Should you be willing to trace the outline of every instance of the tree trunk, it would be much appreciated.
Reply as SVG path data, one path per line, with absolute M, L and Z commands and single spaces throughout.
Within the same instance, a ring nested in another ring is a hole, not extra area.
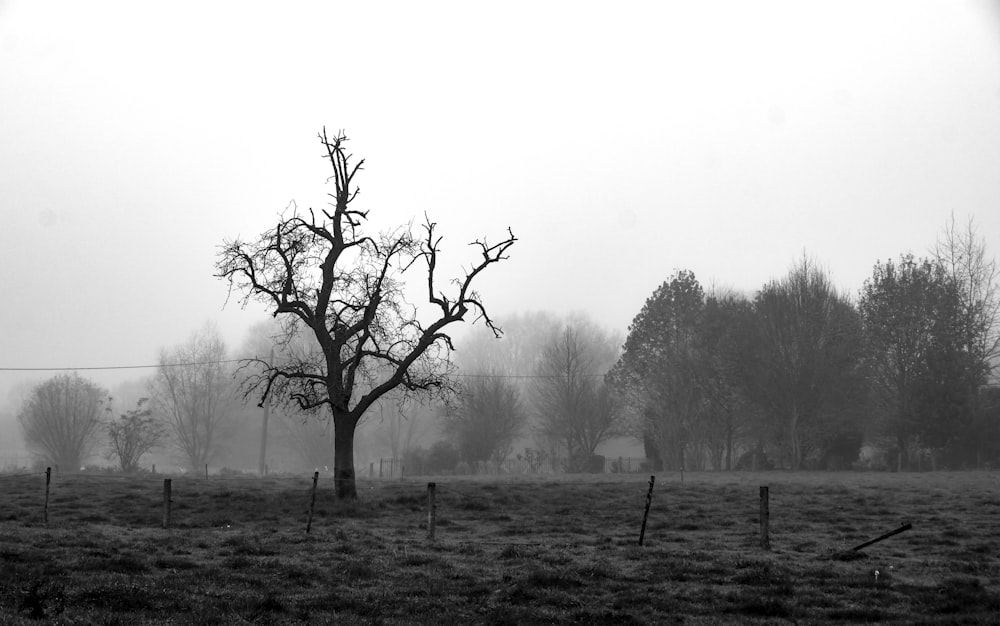
M 727 428 L 726 449 L 726 465 L 725 467 L 726 471 L 732 471 L 733 440 L 733 436 L 732 427 L 731 425 Z
M 354 437 L 357 421 L 351 414 L 335 414 L 333 419 L 334 423 L 334 477 L 335 495 L 338 500 L 353 499 L 357 498 L 354 463 Z
M 791 469 L 797 472 L 800 468 L 800 457 L 801 457 L 799 436 L 797 427 L 799 419 L 798 411 L 793 408 L 790 418 L 789 427 L 789 434 L 791 453 Z

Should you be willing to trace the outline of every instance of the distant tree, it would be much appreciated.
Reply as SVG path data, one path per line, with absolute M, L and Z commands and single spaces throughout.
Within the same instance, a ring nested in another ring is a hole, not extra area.
M 871 277 L 865 281 L 859 304 L 871 361 L 869 369 L 875 395 L 881 409 L 883 429 L 894 438 L 897 446 L 897 469 L 908 467 L 912 449 L 917 442 L 938 447 L 948 438 L 946 425 L 954 418 L 956 403 L 969 388 L 962 380 L 969 374 L 968 361 L 962 357 L 962 322 L 958 287 L 941 265 L 927 259 L 916 259 L 908 253 L 897 262 L 877 263 Z
M 976 434 L 982 441 L 977 449 L 979 463 L 983 467 L 989 466 L 993 468 L 1000 466 L 1000 386 L 993 385 L 985 388 L 982 395 L 980 411 L 978 416 L 980 421 L 977 425 Z
M 227 348 L 214 325 L 206 325 L 186 342 L 169 351 L 165 349 L 161 351 L 158 370 L 151 383 L 152 408 L 155 414 L 162 416 L 175 444 L 191 468 L 197 471 L 212 460 L 219 448 L 221 432 L 234 411 L 234 388 L 230 371 L 225 362 Z
M 617 340 L 607 332 L 585 319 L 573 319 L 545 342 L 536 371 L 534 390 L 534 407 L 539 416 L 539 429 L 543 438 L 555 446 L 557 452 L 566 454 L 572 471 L 583 469 L 601 443 L 617 435 L 621 425 L 622 412 L 619 404 L 604 381 L 605 376 L 617 357 Z
M 460 460 L 460 453 L 456 447 L 449 441 L 442 440 L 434 443 L 427 452 L 423 460 L 424 468 L 422 468 L 424 472 L 432 474 L 451 472 L 454 471 Z
M 985 238 L 978 233 L 974 220 L 970 218 L 964 228 L 959 228 L 953 215 L 934 248 L 934 258 L 956 285 L 961 309 L 965 350 L 978 365 L 979 369 L 975 374 L 980 384 L 985 384 L 996 360 L 1000 355 L 1000 270 L 994 257 L 988 254 Z
M 265 462 L 275 454 L 272 444 L 283 446 L 293 454 L 292 467 L 307 470 L 333 466 L 333 427 L 329 411 L 303 412 L 295 404 L 279 403 L 272 399 L 266 402 L 269 427 L 267 436 L 268 442 L 264 446 Z M 277 367 L 284 367 L 294 363 L 307 362 L 320 358 L 321 352 L 315 344 L 314 338 L 300 328 L 287 328 L 278 320 L 270 318 L 254 324 L 248 331 L 237 356 L 244 360 L 243 375 L 248 376 L 251 370 L 259 376 L 264 373 L 265 362 Z M 263 412 L 260 416 L 262 427 L 257 432 L 262 434 L 264 417 Z M 244 395 L 244 403 L 249 399 Z
M 981 467 L 986 457 L 991 425 L 984 397 L 987 384 L 1000 359 L 1000 272 L 995 259 L 988 252 L 985 238 L 978 233 L 974 220 L 970 217 L 965 225 L 960 227 L 952 215 L 936 244 L 933 253 L 935 260 L 954 281 L 961 302 L 963 349 L 974 368 L 965 379 L 970 388 L 965 393 L 968 402 L 969 424 L 952 444 L 953 462 Z
M 116 460 L 122 473 L 133 473 L 139 470 L 141 456 L 161 445 L 166 435 L 166 431 L 162 423 L 153 417 L 151 409 L 143 407 L 149 399 L 141 398 L 134 409 L 128 410 L 117 419 L 112 419 L 107 423 L 108 447 L 107 458 Z
M 863 377 L 863 348 L 860 319 L 849 301 L 837 293 L 828 276 L 807 258 L 803 258 L 784 278 L 767 284 L 756 296 L 754 306 L 757 332 L 748 388 L 750 399 L 778 421 L 792 469 L 799 469 L 811 448 L 815 449 L 822 439 L 807 434 L 820 430 L 837 432 L 856 431 L 861 427 L 854 422 L 858 412 L 839 410 Z
M 409 450 L 417 446 L 434 421 L 443 411 L 441 406 L 410 394 L 401 393 L 397 390 L 379 399 L 373 406 L 365 418 L 365 426 L 371 429 L 375 443 L 384 448 L 388 448 L 392 458 L 404 458 Z
M 74 373 L 58 375 L 32 388 L 18 413 L 18 420 L 22 427 L 24 439 L 29 448 L 44 461 L 53 465 L 66 472 L 78 471 L 98 442 L 101 427 L 100 408 L 106 392 L 96 384 Z
M 301 329 L 315 337 L 316 356 L 278 365 L 255 360 L 261 371 L 246 370 L 245 391 L 264 402 L 271 398 L 296 403 L 302 411 L 314 412 L 328 406 L 334 425 L 334 477 L 336 498 L 356 498 L 353 439 L 359 421 L 378 399 L 397 387 L 417 391 L 448 389 L 447 357 L 453 345 L 445 328 L 471 314 L 483 318 L 487 326 L 500 335 L 471 284 L 487 267 L 502 260 L 516 240 L 510 230 L 502 241 L 491 245 L 482 240 L 472 243 L 481 257 L 454 284 L 452 295 L 439 291 L 438 265 L 441 238 L 429 218 L 425 223 L 423 237 L 415 237 L 407 227 L 374 238 L 361 232 L 368 213 L 350 208 L 358 193 L 353 181 L 364 161 L 352 162 L 343 133 L 330 138 L 324 130 L 319 137 L 333 171 L 332 209 L 281 216 L 277 225 L 252 242 L 226 241 L 217 259 L 217 274 L 241 293 L 244 304 L 252 299 L 265 303 L 275 315 L 290 321 L 283 326 L 291 333 Z M 404 297 L 403 273 L 425 262 L 427 299 L 436 309 L 433 320 L 419 315 Z
M 707 396 L 701 421 L 700 434 L 710 451 L 714 469 L 724 469 L 733 469 L 735 448 L 752 431 L 755 414 L 749 403 L 743 367 L 751 347 L 749 338 L 752 333 L 753 315 L 752 303 L 736 293 L 715 291 L 706 296 L 700 324 L 700 343 L 703 354 L 701 384 Z
M 617 390 L 628 398 L 637 418 L 633 424 L 633 432 L 647 443 L 647 455 L 670 468 L 678 468 L 684 463 L 685 449 L 694 443 L 694 432 L 706 408 L 708 400 L 705 378 L 705 365 L 700 336 L 703 312 L 705 304 L 703 289 L 692 272 L 681 269 L 654 291 L 630 325 L 623 352 L 610 377 Z
M 540 444 L 552 446 L 552 442 L 531 441 L 540 431 L 538 422 L 539 412 L 534 409 L 536 385 L 531 375 L 538 370 L 543 350 L 550 338 L 558 333 L 564 322 L 554 315 L 543 311 L 532 311 L 503 315 L 502 320 L 504 335 L 498 339 L 485 327 L 473 327 L 458 340 L 455 355 L 455 363 L 461 373 L 476 376 L 488 373 L 492 376 L 504 376 L 507 384 L 517 393 L 526 414 L 526 422 L 513 446 L 529 448 Z
M 334 458 L 333 439 L 333 425 L 329 415 L 322 416 L 305 414 L 289 406 L 282 406 L 272 409 L 272 423 L 274 427 L 275 439 L 280 441 L 292 451 L 296 462 L 293 466 L 303 469 L 323 468 L 332 466 Z
M 526 422 L 527 415 L 517 388 L 508 380 L 500 376 L 485 374 L 472 374 L 462 386 L 457 407 L 446 418 L 447 434 L 453 438 L 464 460 L 469 463 L 492 462 L 498 467 L 512 452 L 514 442 L 520 434 Z
M 498 375 L 519 376 L 514 381 L 523 393 L 527 391 L 525 373 L 533 372 L 537 367 L 545 344 L 564 324 L 557 317 L 544 311 L 535 311 L 506 315 L 501 318 L 504 334 L 499 340 L 486 327 L 472 327 L 458 342 L 458 349 L 455 353 L 456 363 L 463 372 L 490 372 Z

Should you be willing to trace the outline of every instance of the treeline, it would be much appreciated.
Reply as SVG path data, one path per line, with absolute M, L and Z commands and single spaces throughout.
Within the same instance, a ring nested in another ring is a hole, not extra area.
M 450 410 L 444 435 L 457 449 L 456 460 L 499 463 L 513 454 L 513 441 L 527 437 L 533 444 L 522 453 L 546 459 L 565 458 L 565 471 L 583 471 L 591 464 L 600 442 L 626 434 L 642 441 L 654 468 L 721 469 L 847 469 L 979 468 L 1000 462 L 1000 388 L 989 383 L 999 350 L 997 269 L 971 223 L 962 231 L 952 222 L 928 259 L 905 254 L 897 260 L 879 261 L 857 295 L 838 292 L 827 272 L 805 257 L 783 277 L 767 283 L 752 296 L 716 289 L 707 293 L 691 271 L 679 270 L 654 291 L 634 320 L 620 350 L 607 340 L 611 335 L 580 317 L 560 321 L 543 314 L 514 317 L 509 334 L 493 348 L 482 336 L 458 360 L 465 377 L 457 405 Z
M 153 375 L 122 384 L 113 394 L 96 383 L 76 373 L 56 375 L 29 388 L 16 413 L 24 441 L 39 466 L 52 465 L 67 473 L 87 468 L 135 473 L 159 462 L 162 469 L 174 466 L 186 471 L 203 472 L 206 466 L 225 471 L 259 469 L 263 410 L 245 397 L 240 383 L 253 372 L 239 357 L 266 354 L 273 348 L 272 323 L 264 322 L 250 329 L 244 345 L 236 355 L 231 355 L 215 325 L 207 324 L 190 335 L 187 341 L 161 349 Z M 307 416 L 291 407 L 271 406 L 266 462 L 276 462 L 284 470 L 303 470 L 333 464 L 331 426 L 323 416 Z
M 905 254 L 895 261 L 878 262 L 856 298 L 835 290 L 828 274 L 807 258 L 800 261 L 782 278 L 768 283 L 751 297 L 717 291 L 706 294 L 693 273 L 679 270 L 653 293 L 631 325 L 622 356 L 607 378 L 625 400 L 650 456 L 667 467 L 838 469 L 861 465 L 894 469 L 982 467 L 1000 461 L 1000 388 L 989 385 L 998 350 L 997 271 L 971 225 L 961 233 L 952 224 L 929 259 Z
M 98 456 L 110 461 L 116 470 L 127 473 L 140 471 L 145 456 L 166 449 L 188 469 L 199 471 L 215 459 L 238 425 L 234 421 L 242 405 L 234 392 L 233 368 L 227 363 L 226 349 L 215 326 L 207 325 L 186 342 L 171 349 L 163 349 L 159 356 L 159 365 L 153 377 L 122 386 L 128 398 L 113 398 L 106 389 L 76 373 L 57 375 L 31 387 L 17 413 L 24 440 L 39 464 L 53 465 L 67 472 L 77 471 Z M 133 406 L 116 412 L 115 407 L 126 407 Z
M 780 467 L 840 470 L 854 466 L 867 443 L 869 465 L 909 469 L 923 453 L 933 467 L 978 467 L 997 460 L 1000 449 L 1000 390 L 988 386 L 990 369 L 981 332 L 961 305 L 960 290 L 938 263 L 906 256 L 895 262 L 879 263 L 856 302 L 835 290 L 826 274 L 805 259 L 784 278 L 767 284 L 752 299 L 730 293 L 705 293 L 692 272 L 680 271 L 655 291 L 631 326 L 623 355 L 609 375 L 613 387 L 625 397 L 650 457 L 663 466 L 719 469 Z
M 439 440 L 427 450 L 410 449 L 405 456 L 407 467 L 431 467 L 436 472 L 474 473 L 477 468 L 489 467 L 491 472 L 500 472 L 513 460 L 530 472 L 603 471 L 604 460 L 595 456 L 599 446 L 625 433 L 623 407 L 604 377 L 619 356 L 622 337 L 579 315 L 560 319 L 542 311 L 505 317 L 502 340 L 481 328 L 458 345 L 454 395 L 439 407 Z

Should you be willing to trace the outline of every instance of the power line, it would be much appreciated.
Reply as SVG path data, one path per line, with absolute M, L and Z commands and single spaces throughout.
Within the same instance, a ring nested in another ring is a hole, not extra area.
M 148 369 L 164 367 L 174 367 L 239 363 L 255 359 L 230 359 L 225 360 L 139 365 L 93 366 L 77 367 L 0 367 L 0 372 L 82 371 L 122 370 L 137 369 Z M 516 379 L 540 379 L 563 378 L 563 375 L 523 374 L 456 373 L 451 376 L 465 378 L 493 378 Z M 605 377 L 603 373 L 584 373 L 578 375 L 585 378 L 598 377 Z
M 155 364 L 151 365 L 126 365 L 104 366 L 66 367 L 0 367 L 0 372 L 82 371 L 120 370 L 139 369 L 150 369 L 164 367 L 174 367 L 238 363 L 253 360 L 261 361 L 255 356 L 253 359 L 235 359 L 208 361 Z M 551 375 L 535 374 L 504 374 L 476 373 L 456 373 L 451 376 L 465 378 L 492 378 L 515 379 L 541 379 L 562 378 L 565 376 L 558 374 Z M 603 373 L 584 373 L 578 375 L 585 378 L 605 377 Z M 1000 387 L 1000 382 L 989 382 L 982 386 L 986 388 L 995 388 Z
M 167 363 L 151 365 L 129 365 L 107 366 L 65 367 L 0 367 L 0 371 L 81 371 L 104 370 L 143 369 L 165 367 L 172 367 L 234 363 L 242 362 L 242 359 L 232 359 L 228 360 L 175 363 Z

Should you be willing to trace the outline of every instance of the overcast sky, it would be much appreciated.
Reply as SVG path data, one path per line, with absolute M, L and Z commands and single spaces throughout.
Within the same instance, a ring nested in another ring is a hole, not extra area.
M 327 172 L 316 137 L 320 128 L 346 129 L 354 154 L 366 158 L 357 208 L 370 209 L 374 230 L 430 215 L 445 236 L 444 252 L 456 265 L 472 259 L 467 243 L 480 236 L 499 239 L 509 225 L 519 239 L 509 262 L 492 268 L 479 287 L 494 314 L 527 310 L 582 311 L 622 333 L 652 291 L 676 269 L 692 269 L 701 281 L 752 292 L 806 253 L 828 268 L 838 286 L 855 294 L 878 260 L 927 251 L 952 213 L 961 221 L 973 216 L 994 253 L 1000 252 L 1000 11 L 995 3 L 977 1 L 901 2 L 445 3 L 60 2 L 0 0 L 0 367 L 73 367 L 154 363 L 160 347 L 180 343 L 207 320 L 215 320 L 233 348 L 263 313 L 226 303 L 226 284 L 212 276 L 217 246 L 226 238 L 259 234 L 293 198 L 302 207 L 323 205 Z M 0 371 L 0 392 L 26 375 Z M 95 381 L 119 380 L 124 374 L 92 373 Z

